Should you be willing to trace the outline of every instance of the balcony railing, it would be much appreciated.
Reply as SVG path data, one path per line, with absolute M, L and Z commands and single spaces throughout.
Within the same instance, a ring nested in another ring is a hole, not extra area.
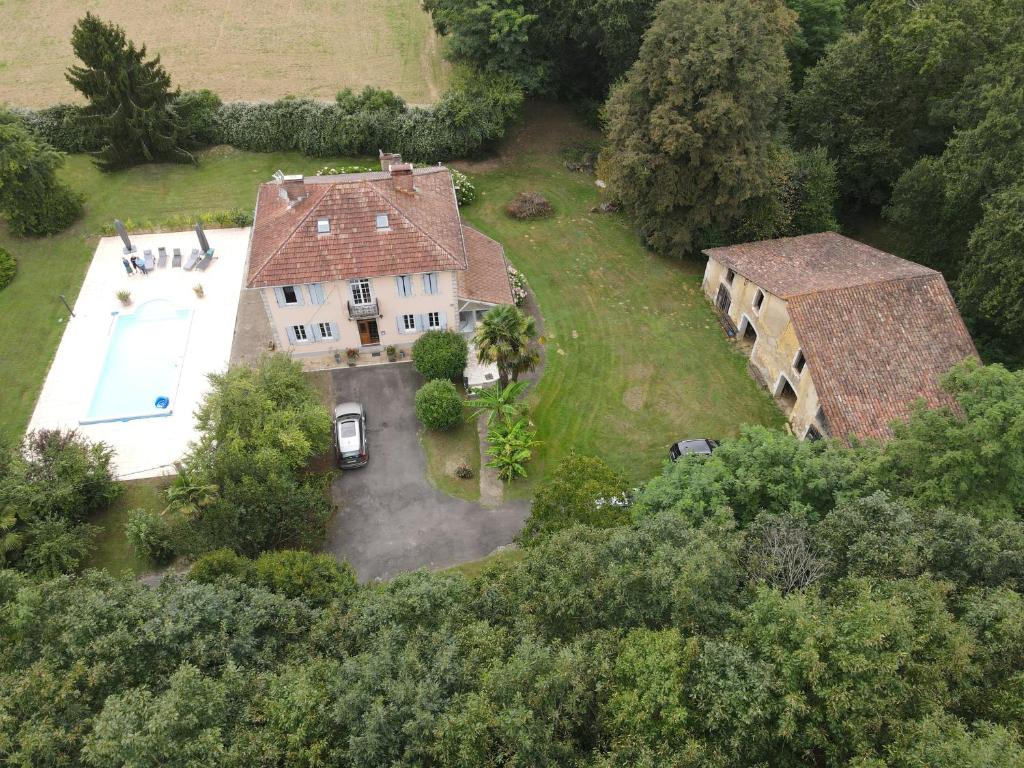
M 373 319 L 377 318 L 381 316 L 380 308 L 378 299 L 374 298 L 370 303 L 354 304 L 350 300 L 348 303 L 348 311 L 350 320 Z

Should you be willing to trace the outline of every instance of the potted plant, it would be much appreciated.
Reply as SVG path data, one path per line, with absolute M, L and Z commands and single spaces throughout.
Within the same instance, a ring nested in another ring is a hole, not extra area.
M 388 361 L 393 362 L 397 361 L 397 348 L 393 345 L 388 345 L 385 349 Z
M 125 290 L 121 290 L 116 293 L 117 298 L 123 306 L 129 306 L 131 303 L 131 295 L 129 291 Z
M 348 365 L 353 367 L 357 364 L 360 353 L 358 349 L 353 348 L 349 348 L 346 352 L 347 359 Z
M 198 283 L 193 287 L 193 289 L 197 298 L 204 298 L 204 290 L 202 284 Z

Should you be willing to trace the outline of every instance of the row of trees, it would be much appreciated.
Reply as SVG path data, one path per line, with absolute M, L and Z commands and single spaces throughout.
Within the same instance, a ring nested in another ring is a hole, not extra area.
M 455 573 L 409 573 L 383 585 L 356 587 L 349 571 L 322 557 L 284 551 L 249 560 L 226 550 L 201 557 L 189 578 L 169 577 L 154 589 L 99 573 L 40 582 L 0 570 L 0 755 L 11 764 L 120 765 L 585 766 L 589 768 L 764 765 L 769 767 L 1008 768 L 1024 761 L 1021 674 L 1024 651 L 1024 541 L 1021 426 L 1024 378 L 997 367 L 964 366 L 947 381 L 964 411 L 919 411 L 886 447 L 802 442 L 781 433 L 751 428 L 707 457 L 684 459 L 635 492 L 601 461 L 572 455 L 538 490 L 521 560 L 499 562 L 472 580 Z

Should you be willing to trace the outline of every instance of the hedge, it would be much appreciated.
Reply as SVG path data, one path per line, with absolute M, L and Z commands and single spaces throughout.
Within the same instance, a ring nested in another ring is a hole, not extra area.
M 127 218 L 123 222 L 127 230 L 134 234 L 182 231 L 191 229 L 197 221 L 207 228 L 230 228 L 252 226 L 254 212 L 242 209 L 229 209 L 231 210 L 211 211 L 188 214 L 179 214 L 162 219 L 137 221 Z M 112 221 L 101 226 L 100 234 L 108 236 L 117 234 Z
M 429 163 L 477 155 L 500 140 L 509 122 L 518 114 L 524 92 L 508 77 L 476 74 L 456 82 L 433 107 L 410 107 L 393 93 L 368 87 L 359 93 L 341 91 L 334 102 L 292 98 L 262 103 L 240 101 L 224 103 L 210 91 L 184 91 L 177 99 L 178 111 L 189 129 L 190 146 L 225 144 L 241 149 L 260 152 L 296 151 L 311 157 L 376 155 L 380 148 L 399 153 L 412 162 Z M 94 151 L 100 146 L 86 126 L 83 107 L 64 104 L 37 111 L 17 109 L 29 128 L 58 149 L 71 153 Z
M 0 290 L 2 290 L 12 283 L 17 273 L 17 263 L 15 257 L 1 247 L 0 249 Z

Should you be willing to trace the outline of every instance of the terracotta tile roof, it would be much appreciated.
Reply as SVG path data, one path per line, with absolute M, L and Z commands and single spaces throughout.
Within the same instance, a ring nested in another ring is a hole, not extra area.
M 729 267 L 767 292 L 785 299 L 816 291 L 844 288 L 900 278 L 939 274 L 933 270 L 832 232 L 748 243 L 704 250 L 706 255 Z
M 413 174 L 416 193 L 397 191 L 388 172 L 305 178 L 306 198 L 292 205 L 280 194 L 281 186 L 274 181 L 260 186 L 250 248 L 247 283 L 250 288 L 421 272 L 467 269 L 466 252 L 458 209 L 450 175 L 444 167 L 418 168 Z M 330 233 L 317 233 L 317 220 L 325 218 L 330 221 Z M 377 230 L 377 214 L 388 215 L 388 230 Z
M 458 293 L 460 298 L 494 304 L 510 304 L 514 303 L 503 247 L 497 242 L 470 227 L 463 225 L 463 231 L 468 261 L 468 269 L 458 273 Z
M 930 406 L 956 406 L 953 398 L 940 387 L 939 378 L 963 359 L 978 356 L 942 275 L 934 273 L 920 276 L 802 295 L 789 301 L 789 312 L 833 435 L 883 439 L 892 435 L 890 422 L 906 419 L 914 402 L 922 396 Z

